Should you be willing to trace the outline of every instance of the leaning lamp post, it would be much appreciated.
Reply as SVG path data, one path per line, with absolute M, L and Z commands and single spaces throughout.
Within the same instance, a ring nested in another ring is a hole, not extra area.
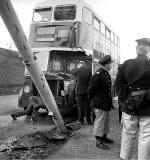
M 10 1 L 11 0 L 0 0 L 0 13 L 3 20 L 15 44 L 20 52 L 21 55 L 23 59 L 24 64 L 28 71 L 43 100 L 48 110 L 53 112 L 53 120 L 61 134 L 66 132 L 66 127 L 65 127 L 63 119 L 57 107 L 57 105 L 55 101 L 51 91 L 43 73 L 40 68 L 37 62 L 37 59 L 35 55 L 33 55 L 31 48 L 24 33 L 23 29 L 20 23 L 13 7 Z

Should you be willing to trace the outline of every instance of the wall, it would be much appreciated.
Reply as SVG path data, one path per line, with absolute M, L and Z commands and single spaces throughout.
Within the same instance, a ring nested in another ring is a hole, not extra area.
M 18 52 L 6 49 L 0 48 L 0 94 L 6 94 L 13 91 L 10 90 L 17 90 L 14 92 L 18 92 L 18 89 L 19 91 L 21 85 L 22 85 L 24 74 L 24 66 L 20 59 L 19 60 Z M 18 87 L 19 85 L 19 88 Z

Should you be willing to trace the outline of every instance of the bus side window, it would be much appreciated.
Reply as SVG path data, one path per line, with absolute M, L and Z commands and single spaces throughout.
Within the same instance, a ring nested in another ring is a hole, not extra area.
M 101 32 L 104 36 L 105 34 L 105 25 L 101 20 L 101 26 L 100 24 L 101 28 Z
M 94 28 L 99 31 L 100 29 L 100 24 L 99 20 L 95 17 L 94 16 L 93 22 Z
M 87 8 L 84 7 L 82 12 L 84 12 L 82 14 L 83 22 L 88 23 L 86 24 L 92 25 L 92 21 L 93 15 L 91 11 Z
M 106 27 L 105 28 L 105 34 L 108 39 L 110 39 L 111 35 L 111 34 L 110 30 Z

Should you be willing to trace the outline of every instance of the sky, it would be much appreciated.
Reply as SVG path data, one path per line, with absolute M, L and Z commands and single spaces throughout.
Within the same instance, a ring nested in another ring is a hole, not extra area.
M 136 44 L 135 40 L 143 37 L 150 38 L 150 22 L 149 17 L 150 13 L 150 0 L 84 0 L 87 1 L 96 12 L 103 21 L 117 34 L 120 39 L 121 58 L 121 62 L 123 62 L 128 59 L 133 58 L 136 56 L 135 49 Z M 22 25 L 26 35 L 28 37 L 30 21 L 31 21 L 32 14 L 32 10 L 35 4 L 42 0 L 11 0 L 12 3 L 15 9 L 19 19 Z M 1 19 L 0 20 L 0 47 L 9 47 L 11 44 L 11 42 L 9 34 L 6 28 Z

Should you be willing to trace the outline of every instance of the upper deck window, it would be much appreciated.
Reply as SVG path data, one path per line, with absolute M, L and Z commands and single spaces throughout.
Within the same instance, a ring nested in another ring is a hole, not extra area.
M 120 46 L 120 39 L 118 37 L 118 46 Z
M 114 42 L 114 34 L 115 33 L 111 32 L 111 41 Z
M 100 28 L 100 22 L 99 21 L 95 16 L 93 20 L 94 28 L 97 29 L 99 32 Z
M 117 45 L 117 36 L 115 34 L 115 42 Z
M 52 16 L 52 8 L 50 7 L 48 8 L 39 8 L 34 10 L 33 19 L 33 21 L 37 22 L 40 21 L 50 21 Z
M 110 39 L 111 32 L 106 26 L 105 28 L 105 34 L 108 39 Z
M 92 25 L 92 21 L 93 15 L 91 11 L 87 8 L 84 7 L 83 10 L 83 21 L 90 25 Z
M 101 33 L 105 35 L 105 25 L 102 21 L 100 26 L 101 28 Z
M 64 20 L 74 20 L 76 16 L 76 6 L 75 5 L 67 6 L 69 5 L 65 6 L 67 5 L 63 6 L 59 6 L 55 7 L 54 15 L 54 19 L 57 21 Z

